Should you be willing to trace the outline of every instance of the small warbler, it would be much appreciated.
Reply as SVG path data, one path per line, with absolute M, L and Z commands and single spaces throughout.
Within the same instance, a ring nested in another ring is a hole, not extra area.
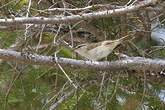
M 86 44 L 85 44 L 80 47 L 76 49 L 75 48 L 75 52 L 84 57 L 90 60 L 96 61 L 108 56 L 116 47 L 124 41 L 128 40 L 128 36 L 115 40 L 108 40 L 96 43 Z

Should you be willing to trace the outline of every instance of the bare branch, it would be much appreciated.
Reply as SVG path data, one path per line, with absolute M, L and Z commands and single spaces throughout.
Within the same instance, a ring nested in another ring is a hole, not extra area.
M 123 8 L 110 10 L 96 12 L 83 14 L 81 15 L 62 16 L 58 16 L 50 18 L 44 17 L 18 17 L 11 19 L 0 19 L 0 25 L 15 25 L 20 24 L 18 25 L 23 24 L 50 24 L 65 23 L 69 23 L 76 22 L 80 20 L 88 20 L 101 18 L 106 17 L 115 16 L 131 12 L 135 11 L 148 6 L 156 3 L 159 0 L 146 0 L 144 1 L 143 1 L 136 5 L 127 6 Z
M 70 65 L 77 67 L 87 68 L 103 70 L 111 70 L 116 71 L 125 69 L 130 70 L 145 70 L 156 71 L 160 71 L 164 69 L 165 67 L 165 60 L 161 59 L 153 59 L 138 57 L 127 57 L 126 59 L 114 61 L 109 62 L 107 61 L 86 61 L 73 59 L 67 58 L 58 57 L 50 56 L 46 56 L 34 54 L 17 52 L 16 51 L 0 49 L 0 59 L 2 59 L 8 61 L 14 61 L 19 63 L 34 64 L 50 66 L 55 66 L 57 59 L 59 64 Z
M 71 91 L 63 95 L 57 102 L 50 106 L 49 110 L 55 110 L 60 104 L 71 96 L 74 92 L 74 90 Z

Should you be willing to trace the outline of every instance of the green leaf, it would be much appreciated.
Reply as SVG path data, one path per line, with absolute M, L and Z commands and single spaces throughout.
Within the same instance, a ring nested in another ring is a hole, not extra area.
M 71 52 L 71 49 L 65 47 L 61 47 L 60 52 L 57 54 L 60 56 L 70 58 L 76 58 L 76 56 L 73 52 L 72 50 Z

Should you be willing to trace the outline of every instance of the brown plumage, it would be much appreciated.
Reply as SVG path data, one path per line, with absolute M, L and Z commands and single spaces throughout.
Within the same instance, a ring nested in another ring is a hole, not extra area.
M 120 44 L 124 41 L 128 40 L 129 37 L 128 36 L 115 40 L 108 40 L 96 43 L 87 44 L 83 46 L 76 49 L 75 48 L 75 52 L 76 52 L 80 55 L 90 60 L 99 60 L 107 56 Z

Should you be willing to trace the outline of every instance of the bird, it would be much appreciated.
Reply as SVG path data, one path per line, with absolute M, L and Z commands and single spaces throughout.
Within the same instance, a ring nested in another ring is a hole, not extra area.
M 152 30 L 151 35 L 151 39 L 157 43 L 157 45 L 163 46 L 164 44 L 165 46 L 165 27 L 156 27 L 156 28 Z
M 161 23 L 159 20 L 159 17 L 155 17 L 157 18 L 151 21 L 151 39 L 156 42 L 156 44 L 161 46 L 164 45 L 165 45 L 165 28 Z M 156 16 L 157 16 L 156 12 L 152 11 L 149 12 L 149 17 L 152 18 Z
M 108 56 L 117 46 L 123 42 L 123 41 L 128 40 L 128 36 L 126 36 L 119 39 L 115 40 L 108 40 L 96 43 L 85 44 L 80 47 L 76 48 L 75 51 L 77 53 L 81 56 L 93 61 L 97 61 L 102 59 L 103 58 Z

